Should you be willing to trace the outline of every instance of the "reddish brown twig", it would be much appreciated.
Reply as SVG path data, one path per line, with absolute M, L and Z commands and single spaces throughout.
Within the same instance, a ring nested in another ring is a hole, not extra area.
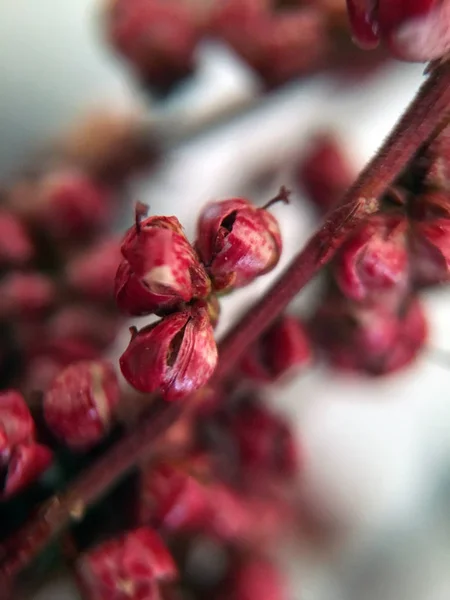
M 450 63 L 444 63 L 434 70 L 395 129 L 346 195 L 341 205 L 330 213 L 322 226 L 260 302 L 245 315 L 220 345 L 220 362 L 215 377 L 216 382 L 225 377 L 245 350 L 284 309 L 290 301 L 332 257 L 342 242 L 347 232 L 377 208 L 377 199 L 404 168 L 422 144 L 429 140 L 449 114 L 450 100 Z M 156 447 L 155 443 L 180 414 L 180 406 L 168 404 L 157 416 L 149 417 L 108 451 L 80 477 L 74 481 L 65 493 L 57 495 L 45 504 L 38 514 L 3 546 L 3 561 L 0 566 L 0 589 L 5 589 L 15 575 L 56 535 L 73 519 L 78 518 L 85 508 L 97 500 L 120 478 L 134 466 L 141 456 L 147 454 Z

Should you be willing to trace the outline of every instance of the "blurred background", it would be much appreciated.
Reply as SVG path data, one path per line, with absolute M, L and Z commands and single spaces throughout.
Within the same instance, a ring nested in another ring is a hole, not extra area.
M 346 48 L 342 60 L 330 66 L 337 49 L 330 50 L 327 59 L 280 83 L 272 73 L 269 84 L 238 52 L 222 40 L 205 37 L 196 47 L 196 72 L 167 93 L 145 88 L 106 42 L 101 15 L 104 8 L 97 0 L 38 0 L 3 0 L 0 6 L 0 175 L 5 186 L 16 179 L 23 168 L 32 170 L 47 161 L 64 133 L 90 114 L 136 115 L 164 155 L 149 169 L 141 169 L 127 180 L 124 193 L 127 199 L 121 206 L 114 226 L 122 232 L 133 220 L 132 202 L 138 199 L 148 204 L 153 214 L 177 215 L 192 240 L 197 212 L 207 201 L 245 194 L 259 204 L 275 195 L 281 183 L 293 189 L 291 206 L 275 206 L 274 213 L 280 221 L 285 245 L 282 260 L 274 272 L 224 300 L 218 337 L 263 293 L 310 234 L 318 218 L 295 174 L 295 165 L 301 162 L 312 135 L 326 130 L 337 136 L 357 172 L 370 158 L 423 81 L 423 66 L 386 61 L 384 57 L 364 63 L 359 49 Z M 450 554 L 450 341 L 450 295 L 445 287 L 424 294 L 431 334 L 425 351 L 410 367 L 382 379 L 352 378 L 318 365 L 285 386 L 270 385 L 267 394 L 272 404 L 287 414 L 295 426 L 306 464 L 302 482 L 307 499 L 322 517 L 340 532 L 336 542 L 324 549 L 305 544 L 301 549 L 287 547 L 282 557 L 290 576 L 292 600 L 448 600 L 450 593 L 448 562 Z M 72 585 L 64 579 L 51 583 L 34 598 L 47 600 L 78 597 Z M 296 302 L 301 311 L 314 303 L 315 289 L 311 286 Z M 129 338 L 119 335 L 109 352 L 114 356 L 123 350 Z M 337 0 L 331 8 L 340 24 L 344 5 Z

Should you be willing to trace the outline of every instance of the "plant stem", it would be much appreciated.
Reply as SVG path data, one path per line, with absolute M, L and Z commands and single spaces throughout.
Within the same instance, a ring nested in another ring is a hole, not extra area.
M 72 522 L 81 519 L 87 507 L 103 496 L 126 473 L 140 460 L 150 457 L 151 452 L 157 451 L 157 443 L 183 411 L 179 403 L 164 403 L 159 406 L 157 411 L 153 411 L 142 421 L 138 427 L 128 433 L 83 473 L 71 483 L 66 492 L 54 496 L 44 503 L 37 514 L 33 517 L 3 545 L 3 561 L 0 566 L 0 596 L 7 583 L 31 561 L 55 536 Z
M 450 101 L 450 63 L 444 63 L 435 69 L 421 88 L 416 98 L 377 154 L 345 196 L 340 206 L 331 212 L 322 226 L 260 302 L 245 315 L 219 346 L 220 362 L 214 379 L 216 383 L 226 377 L 243 352 L 285 308 L 291 300 L 333 256 L 349 231 L 378 207 L 377 199 L 401 172 L 422 144 L 429 140 L 449 113 Z M 0 590 L 7 590 L 12 578 L 31 561 L 46 544 L 72 521 L 82 517 L 84 510 L 102 496 L 143 457 L 157 450 L 156 443 L 181 414 L 180 404 L 168 404 L 143 420 L 138 427 L 126 435 L 70 485 L 66 492 L 55 496 L 45 503 L 37 514 L 18 532 L 3 545 L 0 568 Z
M 252 306 L 220 344 L 219 351 L 219 364 L 214 376 L 214 382 L 218 383 L 225 378 L 250 344 L 256 340 L 287 306 L 295 296 L 332 258 L 347 236 L 348 232 L 378 208 L 377 200 L 402 171 L 423 144 L 430 140 L 444 121 L 450 116 L 450 60 L 433 70 L 413 101 L 375 156 L 361 173 L 355 183 L 347 192 L 338 207 L 330 211 L 321 227 L 312 237 L 304 248 L 294 258 L 289 266 L 258 303 Z

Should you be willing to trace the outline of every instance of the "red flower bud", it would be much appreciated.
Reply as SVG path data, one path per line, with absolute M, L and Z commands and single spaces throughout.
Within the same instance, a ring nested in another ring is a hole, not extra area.
M 286 423 L 277 415 L 268 410 L 263 404 L 259 405 L 249 402 L 240 407 L 235 415 L 231 417 L 230 424 L 231 433 L 237 445 L 241 465 L 247 472 L 256 472 L 260 475 L 265 474 L 273 476 L 290 477 L 298 471 L 298 460 L 296 443 L 292 432 Z
M 333 269 L 334 276 L 341 290 L 348 298 L 360 301 L 373 300 L 394 291 L 396 296 L 403 298 L 408 286 L 409 278 L 409 263 L 407 241 L 407 222 L 405 218 L 385 215 L 371 217 L 349 236 L 342 246 L 334 262 Z
M 339 141 L 330 134 L 325 133 L 314 137 L 311 141 L 305 157 L 301 161 L 298 167 L 298 178 L 300 185 L 305 191 L 308 197 L 321 212 L 325 212 L 335 205 L 355 179 L 356 173 Z
M 284 315 L 248 350 L 241 363 L 241 367 L 244 374 L 257 381 L 266 382 L 271 382 L 281 378 L 290 378 L 298 373 L 311 363 L 312 351 L 308 335 L 304 327 L 296 317 Z
M 151 528 L 143 527 L 124 534 L 118 538 L 106 541 L 83 555 L 78 562 L 77 569 L 83 588 L 88 594 L 89 600 L 158 600 L 159 596 L 158 587 L 158 582 L 173 580 L 176 576 L 176 567 L 170 554 L 157 534 Z
M 396 57 L 404 60 L 421 62 L 437 59 L 445 55 L 450 50 L 450 30 L 448 26 L 450 18 L 450 0 L 347 0 L 347 4 L 353 33 L 357 42 L 363 47 L 375 47 L 380 39 L 385 40 Z
M 0 316 L 3 318 L 35 318 L 43 314 L 51 307 L 55 300 L 56 292 L 54 284 L 50 278 L 40 273 L 33 273 L 11 272 L 2 279 L 0 283 Z
M 449 281 L 450 279 L 450 219 L 446 218 L 436 218 L 428 221 L 427 220 L 414 223 L 412 239 L 411 245 L 413 254 L 412 262 L 414 270 L 414 278 L 417 283 L 424 285 Z
M 210 293 L 210 281 L 194 250 L 184 235 L 181 225 L 175 217 L 150 217 L 140 222 L 137 213 L 137 223 L 127 232 L 122 245 L 122 253 L 126 260 L 120 264 L 116 277 L 116 299 L 120 309 L 127 313 L 136 315 L 171 311 L 178 305 L 196 298 L 205 298 Z
M 117 378 L 113 367 L 108 363 L 101 361 L 87 361 L 73 364 L 64 369 L 55 379 L 45 394 L 44 405 L 44 415 L 49 428 L 66 444 L 74 449 L 83 449 L 88 448 L 101 440 L 110 428 L 114 409 L 118 403 L 120 394 Z
M 143 392 L 161 391 L 167 401 L 179 399 L 197 390 L 207 383 L 216 366 L 218 355 L 212 327 L 205 309 L 195 307 L 171 315 L 134 333 L 128 347 L 120 358 L 120 365 L 123 375 L 134 388 Z
M 21 265 L 29 261 L 32 257 L 34 253 L 34 248 L 26 230 L 18 218 L 5 210 L 0 210 L 0 264 Z
M 104 228 L 111 222 L 111 191 L 90 178 L 82 172 L 77 170 L 62 170 L 50 173 L 41 179 L 36 190 L 36 195 L 34 203 L 29 203 L 22 208 L 31 220 L 52 236 L 62 239 L 70 238 L 75 239 L 83 238 Z
M 106 24 L 110 41 L 115 48 L 124 56 L 148 83 L 165 90 L 192 71 L 194 66 L 194 54 L 200 33 L 192 10 L 178 1 L 158 0 L 112 0 L 109 7 Z
M 34 424 L 30 412 L 21 395 L 13 389 L 0 393 L 0 468 L 3 482 L 0 494 L 2 498 L 9 497 L 22 489 L 39 477 L 42 472 L 47 468 L 51 461 L 52 455 L 49 449 L 34 442 Z
M 422 306 L 417 299 L 411 297 L 400 312 L 391 310 L 381 305 L 366 307 L 334 298 L 332 298 L 318 309 L 315 319 L 317 339 L 331 364 L 340 369 L 364 372 L 371 375 L 381 375 L 395 371 L 408 365 L 414 360 L 426 342 L 427 332 L 427 325 Z
M 281 235 L 277 221 L 265 208 L 258 208 L 242 197 L 208 204 L 201 213 L 198 224 L 198 235 L 196 246 L 202 261 L 206 266 L 216 291 L 226 291 L 247 285 L 257 277 L 271 271 L 278 262 L 282 249 Z
M 274 564 L 263 558 L 254 558 L 242 564 L 238 570 L 234 575 L 231 585 L 231 589 L 226 598 L 233 600 L 285 600 L 288 596 L 280 573 Z
M 97 302 L 110 302 L 114 296 L 114 284 L 116 272 L 121 259 L 120 252 L 120 242 L 115 238 L 100 241 L 77 256 L 67 265 L 67 280 L 70 287 L 82 297 Z

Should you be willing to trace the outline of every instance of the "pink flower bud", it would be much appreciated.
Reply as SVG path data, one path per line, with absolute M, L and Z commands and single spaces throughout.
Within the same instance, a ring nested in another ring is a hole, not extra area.
M 293 377 L 308 366 L 311 361 L 312 351 L 308 335 L 303 325 L 296 317 L 284 315 L 248 350 L 241 363 L 242 370 L 245 375 L 257 381 L 270 382 Z
M 256 557 L 242 564 L 234 576 L 232 581 L 230 593 L 226 597 L 231 600 L 286 600 L 287 594 L 282 577 L 276 566 L 266 559 Z
M 358 230 L 350 235 L 342 246 L 333 264 L 333 274 L 341 290 L 348 298 L 360 301 L 375 300 L 383 295 L 394 292 L 396 297 L 404 297 L 409 281 L 409 262 L 407 240 L 407 222 L 405 218 L 401 217 L 383 215 L 370 217 Z
M 114 296 L 114 284 L 116 272 L 121 259 L 120 252 L 120 244 L 119 240 L 115 238 L 101 240 L 72 259 L 67 266 L 67 279 L 68 285 L 84 299 L 91 300 L 95 302 L 111 302 Z
M 125 258 L 120 265 L 116 277 L 116 298 L 119 308 L 124 312 L 135 315 L 157 312 L 167 312 L 174 309 L 177 305 L 190 301 L 194 298 L 205 298 L 210 293 L 210 281 L 194 250 L 184 235 L 181 225 L 175 217 L 151 217 L 139 222 L 139 214 L 137 213 L 137 223 L 127 232 L 122 245 L 122 253 Z
M 200 33 L 192 9 L 176 0 L 111 0 L 109 7 L 106 25 L 110 42 L 131 64 L 148 84 L 165 90 L 182 78 L 191 73 L 195 64 L 195 51 Z
M 17 265 L 21 265 L 27 263 L 32 257 L 34 253 L 32 242 L 26 230 L 19 219 L 14 215 L 4 210 L 0 210 L 0 264 Z
M 405 60 L 422 62 L 437 59 L 445 55 L 450 50 L 450 30 L 448 26 L 450 19 L 450 0 L 347 0 L 347 4 L 353 33 L 357 42 L 363 47 L 375 47 L 380 39 L 385 40 L 394 55 L 398 58 Z
M 316 136 L 312 139 L 305 155 L 298 166 L 297 172 L 300 185 L 305 191 L 308 197 L 321 212 L 326 212 L 338 201 L 353 182 L 356 176 L 356 172 L 339 141 L 330 134 L 325 133 Z
M 157 322 L 135 332 L 127 348 L 120 358 L 120 366 L 125 379 L 136 389 L 143 392 L 153 392 L 159 389 L 167 401 L 179 399 L 199 389 L 208 382 L 216 366 L 218 355 L 212 327 L 205 309 L 198 309 L 194 307 L 168 316 Z
M 250 284 L 255 278 L 272 270 L 278 262 L 282 249 L 281 235 L 277 221 L 265 208 L 258 208 L 242 197 L 208 204 L 201 213 L 198 224 L 198 235 L 196 246 L 202 261 L 206 266 L 216 291 L 227 291 Z
M 448 124 L 436 138 L 432 141 L 427 150 L 426 157 L 429 162 L 426 178 L 426 183 L 433 189 L 440 190 L 450 193 L 450 127 Z
M 169 581 L 175 579 L 177 571 L 174 561 L 160 538 L 153 530 L 147 527 L 142 527 L 105 542 L 82 555 L 78 562 L 77 569 L 83 588 L 88 594 L 89 600 L 159 600 L 158 584 L 161 581 Z
M 321 306 L 316 315 L 315 320 L 317 339 L 331 364 L 339 369 L 364 372 L 371 375 L 383 375 L 405 367 L 413 361 L 424 346 L 427 336 L 427 325 L 422 306 L 416 298 L 409 298 L 400 311 L 394 311 L 381 305 L 367 307 L 334 298 L 331 298 Z
M 38 272 L 34 273 L 11 272 L 0 281 L 0 316 L 3 318 L 11 318 L 32 319 L 38 317 L 46 312 L 52 305 L 56 298 L 56 292 L 54 284 L 50 278 Z
M 0 497 L 5 498 L 10 497 L 24 488 L 38 478 L 51 462 L 52 454 L 48 448 L 34 442 L 35 428 L 30 412 L 21 395 L 13 389 L 0 393 L 0 465 L 3 481 Z
M 412 263 L 414 271 L 414 278 L 416 282 L 422 285 L 427 285 L 436 283 L 445 282 L 450 280 L 450 219 L 446 218 L 437 218 L 414 223 L 412 239 L 411 245 L 413 254 L 412 259 Z
M 57 437 L 73 449 L 85 449 L 94 445 L 102 439 L 109 430 L 113 416 L 113 411 L 119 401 L 119 388 L 117 378 L 113 368 L 110 364 L 103 361 L 87 361 L 73 364 L 64 369 L 55 379 L 45 394 L 44 405 L 44 416 L 49 427 Z
M 30 205 L 29 201 L 22 209 L 32 222 L 51 235 L 59 239 L 81 239 L 104 228 L 111 223 L 111 191 L 86 175 L 82 171 L 74 170 L 62 170 L 49 173 L 40 180 L 36 189 L 36 196 Z

